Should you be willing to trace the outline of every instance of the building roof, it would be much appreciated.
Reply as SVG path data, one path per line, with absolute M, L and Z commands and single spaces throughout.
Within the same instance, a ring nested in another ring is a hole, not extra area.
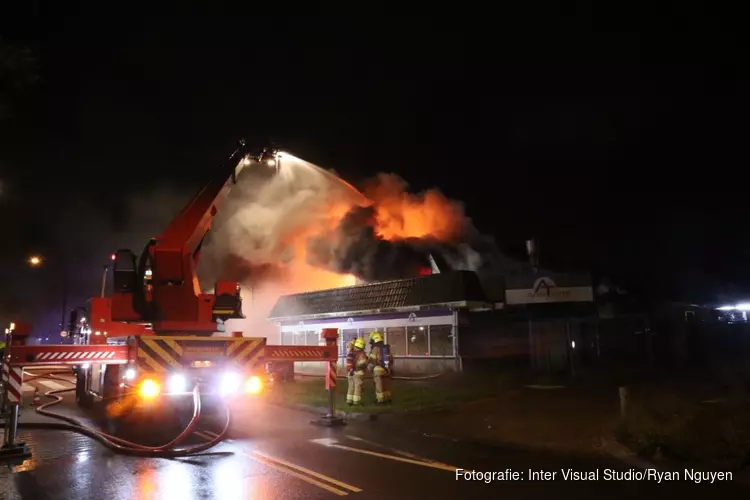
M 281 296 L 269 315 L 269 319 L 298 318 L 313 316 L 322 316 L 388 312 L 423 306 L 433 306 L 446 305 L 456 307 L 466 306 L 470 303 L 486 304 L 488 302 L 477 275 L 470 271 L 454 271 L 413 278 L 289 295 Z

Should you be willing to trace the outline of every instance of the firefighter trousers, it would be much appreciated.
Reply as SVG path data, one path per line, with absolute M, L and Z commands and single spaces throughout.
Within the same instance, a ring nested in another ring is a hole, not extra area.
M 376 366 L 373 371 L 373 377 L 375 385 L 376 397 L 376 401 L 379 403 L 386 403 L 391 401 L 391 379 L 390 372 L 384 368 L 379 366 Z
M 351 405 L 362 405 L 362 400 L 364 384 L 364 371 L 353 371 L 348 376 L 348 388 L 346 402 Z

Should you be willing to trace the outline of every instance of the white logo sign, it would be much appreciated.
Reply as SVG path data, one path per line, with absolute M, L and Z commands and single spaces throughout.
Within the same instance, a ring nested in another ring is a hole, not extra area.
M 538 303 L 559 302 L 587 302 L 593 300 L 593 292 L 591 286 L 575 287 L 558 287 L 556 283 L 549 277 L 542 277 L 537 279 L 531 289 L 506 290 L 506 304 L 513 304 Z

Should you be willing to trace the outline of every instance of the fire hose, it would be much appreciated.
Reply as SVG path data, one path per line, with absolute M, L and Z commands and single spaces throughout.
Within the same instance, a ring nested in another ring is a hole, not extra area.
M 89 427 L 71 417 L 52 412 L 46 409 L 63 401 L 61 394 L 75 390 L 75 388 L 67 388 L 48 391 L 44 395 L 54 400 L 38 406 L 36 412 L 45 416 L 63 421 L 64 423 L 49 422 L 31 423 L 18 423 L 18 428 L 29 429 L 64 430 L 80 433 L 97 441 L 109 449 L 118 453 L 134 456 L 149 457 L 174 458 L 200 454 L 215 446 L 225 438 L 231 424 L 231 412 L 229 406 L 224 405 L 226 416 L 226 422 L 221 432 L 213 439 L 200 445 L 184 448 L 175 448 L 191 435 L 198 422 L 201 413 L 200 390 L 197 385 L 193 390 L 193 415 L 189 423 L 179 435 L 169 442 L 160 446 L 148 446 L 135 443 Z M 55 374 L 68 372 L 55 371 L 39 375 L 33 375 L 29 380 L 42 378 L 70 382 Z

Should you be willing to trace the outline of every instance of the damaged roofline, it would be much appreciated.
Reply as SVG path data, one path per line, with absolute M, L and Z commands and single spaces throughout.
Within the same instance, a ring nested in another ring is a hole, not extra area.
M 393 313 L 415 312 L 443 308 L 466 308 L 483 310 L 487 310 L 497 308 L 502 308 L 502 304 L 496 304 L 479 301 L 456 301 L 452 302 L 390 308 L 375 309 L 359 311 L 350 311 L 310 314 L 295 316 L 271 317 L 269 315 L 268 320 L 277 322 L 294 321 L 347 317 L 351 317 Z

